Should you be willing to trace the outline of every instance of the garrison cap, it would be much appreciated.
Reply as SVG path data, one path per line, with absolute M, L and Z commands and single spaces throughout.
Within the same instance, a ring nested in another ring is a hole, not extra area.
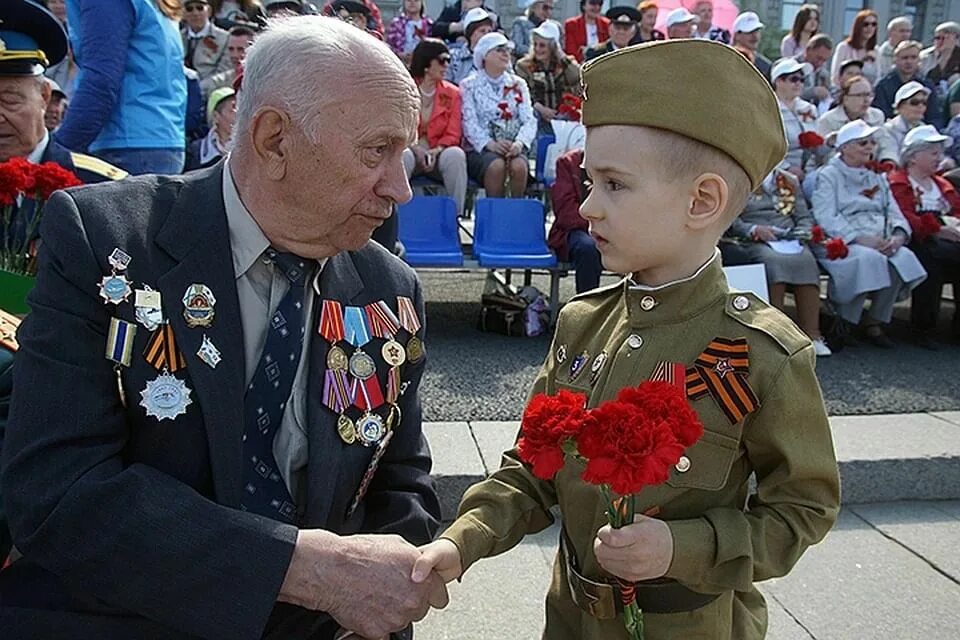
M 786 138 L 776 98 L 768 81 L 744 56 L 731 47 L 708 40 L 685 39 L 653 42 L 628 47 L 589 61 L 580 69 L 583 88 L 582 121 L 585 126 L 624 125 L 653 127 L 669 131 L 711 146 L 727 154 L 743 168 L 755 189 L 782 160 L 787 152 Z M 698 88 L 704 86 L 712 87 L 707 93 Z
M 60 22 L 44 7 L 29 0 L 3 0 L 0 4 L 0 76 L 41 76 L 45 69 L 63 60 L 67 52 L 67 36 Z

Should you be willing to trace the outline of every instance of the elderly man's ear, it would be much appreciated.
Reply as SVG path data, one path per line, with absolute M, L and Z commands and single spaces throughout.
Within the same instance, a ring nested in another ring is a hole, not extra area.
M 280 180 L 284 178 L 287 170 L 287 165 L 292 151 L 293 133 L 292 122 L 286 113 L 270 108 L 261 111 L 254 117 L 251 135 L 253 148 L 265 176 L 273 180 Z

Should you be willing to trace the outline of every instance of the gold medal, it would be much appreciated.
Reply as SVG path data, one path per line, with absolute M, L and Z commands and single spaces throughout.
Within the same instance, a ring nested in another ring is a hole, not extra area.
M 343 371 L 347 370 L 349 360 L 343 349 L 335 345 L 332 345 L 329 350 L 326 358 L 327 368 L 332 370 Z
M 406 348 L 406 355 L 411 364 L 415 364 L 422 360 L 424 355 L 423 342 L 416 336 L 412 336 L 408 342 Z
M 338 419 L 337 424 L 338 433 L 344 443 L 348 445 L 351 445 L 355 443 L 357 438 L 355 425 L 351 419 L 345 415 L 341 414 Z
M 384 344 L 381 350 L 382 357 L 391 367 L 400 367 L 406 360 L 406 353 L 402 346 L 396 341 L 391 339 Z

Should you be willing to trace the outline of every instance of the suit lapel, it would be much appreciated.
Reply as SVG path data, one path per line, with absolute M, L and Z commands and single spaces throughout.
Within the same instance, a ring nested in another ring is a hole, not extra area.
M 244 357 L 242 327 L 225 209 L 222 197 L 222 164 L 187 178 L 163 226 L 155 240 L 177 263 L 159 278 L 158 286 L 163 298 L 164 312 L 174 330 L 178 345 L 186 360 L 188 374 L 194 385 L 194 395 L 202 410 L 208 442 L 217 501 L 228 506 L 238 506 L 240 498 L 243 416 Z M 182 298 L 189 286 L 196 283 L 206 285 L 216 298 L 212 326 L 190 328 L 184 320 Z M 207 365 L 197 355 L 205 335 L 220 351 L 222 359 L 216 369 Z
M 329 521 L 342 461 L 339 453 L 344 446 L 337 433 L 336 422 L 337 416 L 323 404 L 322 396 L 326 356 L 329 345 L 319 334 L 313 332 L 311 342 L 311 356 L 308 380 L 307 420 L 309 451 L 307 473 L 308 479 L 306 496 L 307 500 L 305 515 L 306 524 L 310 526 L 325 526 Z M 335 300 L 344 305 L 355 304 L 363 292 L 364 286 L 350 253 L 344 252 L 330 258 L 320 277 L 320 294 L 313 304 L 318 318 L 323 299 Z M 309 331 L 317 331 L 315 327 L 308 327 Z

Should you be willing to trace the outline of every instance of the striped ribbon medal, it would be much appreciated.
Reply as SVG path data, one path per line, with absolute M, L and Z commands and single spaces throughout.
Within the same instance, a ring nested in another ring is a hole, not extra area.
M 397 296 L 397 303 L 399 320 L 400 326 L 406 330 L 410 335 L 409 339 L 406 346 L 406 358 L 412 364 L 416 364 L 423 358 L 424 350 L 422 340 L 416 335 L 422 326 L 421 322 L 417 314 L 413 303 L 410 298 L 402 296 Z
M 178 349 L 172 326 L 168 323 L 160 326 L 151 336 L 144 352 L 144 356 L 148 363 L 159 371 L 166 370 L 173 374 L 186 366 L 185 358 Z
M 186 366 L 185 358 L 177 347 L 175 335 L 172 327 L 168 322 L 158 328 L 151 336 L 143 355 L 148 363 L 162 373 L 156 378 L 146 383 L 146 387 L 141 392 L 141 405 L 146 411 L 146 415 L 154 417 L 159 421 L 167 419 L 173 420 L 187 411 L 187 407 L 192 404 L 191 393 L 185 382 L 172 375 Z
M 759 407 L 759 401 L 746 379 L 749 373 L 749 348 L 746 338 L 729 339 L 716 337 L 686 372 L 686 386 L 688 398 L 694 400 L 708 394 L 712 396 L 732 424 L 737 424 Z

